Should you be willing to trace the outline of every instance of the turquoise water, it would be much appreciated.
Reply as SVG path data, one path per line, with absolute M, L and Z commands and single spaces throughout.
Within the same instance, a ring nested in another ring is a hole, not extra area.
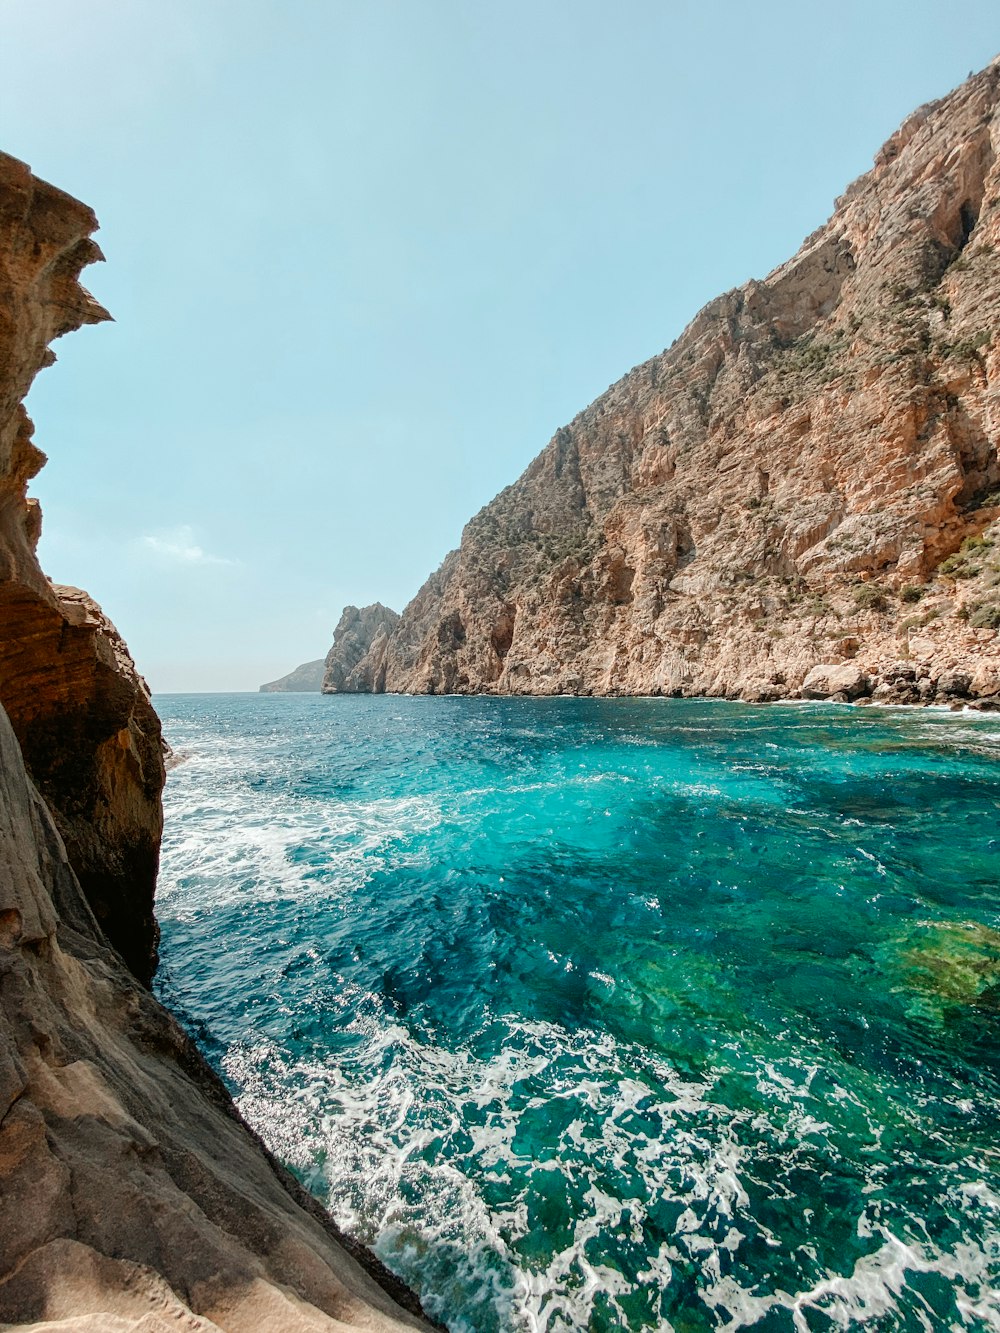
M 941 712 L 683 701 L 434 699 L 232 695 L 159 697 L 167 737 L 187 759 L 171 773 L 158 911 L 163 933 L 161 995 L 186 1017 L 252 1123 L 348 1229 L 367 1240 L 453 1330 L 767 1329 L 1000 1329 L 1000 720 Z

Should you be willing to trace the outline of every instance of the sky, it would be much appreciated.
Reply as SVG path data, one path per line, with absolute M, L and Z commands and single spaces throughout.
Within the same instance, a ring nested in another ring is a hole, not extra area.
M 946 91 L 1000 52 L 1000 10 L 987 0 L 954 10 L 936 0 L 844 0 L 836 6 L 793 0 L 618 0 L 8 0 L 0 0 L 0 147 L 96 209 L 106 263 L 87 270 L 83 280 L 116 319 L 57 342 L 58 363 L 38 376 L 27 403 L 49 462 L 32 486 L 45 511 L 40 557 L 51 578 L 88 588 L 117 624 L 154 692 L 248 690 L 326 652 L 342 606 L 379 600 L 400 610 L 460 538 L 463 524 L 526 466 L 556 430 L 632 366 L 667 347 L 707 300 L 789 258 L 909 111 Z

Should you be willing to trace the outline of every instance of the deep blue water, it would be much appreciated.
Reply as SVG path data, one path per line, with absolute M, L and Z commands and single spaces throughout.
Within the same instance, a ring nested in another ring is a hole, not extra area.
M 676 1329 L 1000 1329 L 1000 720 L 941 712 L 660 700 L 515 700 L 236 695 L 158 697 L 168 739 L 187 758 L 170 774 L 158 912 L 163 932 L 160 994 L 186 1017 L 258 1131 L 347 1227 L 373 1245 L 453 1330 Z

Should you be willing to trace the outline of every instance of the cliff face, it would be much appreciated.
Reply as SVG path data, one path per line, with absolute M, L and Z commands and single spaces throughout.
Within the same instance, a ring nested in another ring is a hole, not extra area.
M 400 619 L 399 614 L 379 603 L 361 608 L 346 606 L 334 632 L 333 644 L 326 658 L 322 689 L 323 693 L 380 692 L 384 689 L 384 674 L 380 665 L 387 644 Z
M 559 432 L 520 478 L 470 521 L 460 544 L 407 608 L 393 635 L 373 645 L 343 688 L 422 692 L 573 693 L 694 693 L 762 699 L 798 694 L 814 666 L 846 666 L 848 688 L 826 689 L 830 671 L 813 675 L 809 693 L 898 699 L 995 695 L 1000 689 L 1000 523 L 997 384 L 1000 365 L 1000 170 L 996 162 L 1000 69 L 995 63 L 947 97 L 914 113 L 878 154 L 873 170 L 849 187 L 830 219 L 787 264 L 707 305 L 670 349 L 629 373 Z
M 321 692 L 325 670 L 325 658 L 300 665 L 288 674 L 277 680 L 259 686 L 259 692 Z
M 11 719 L 31 775 L 51 809 L 75 870 L 104 932 L 138 977 L 148 983 L 155 968 L 157 931 L 152 906 L 162 820 L 160 802 L 164 771 L 159 722 L 124 643 L 93 601 L 76 589 L 53 586 L 41 572 L 35 553 L 42 522 L 37 502 L 27 497 L 27 485 L 46 459 L 32 441 L 32 425 L 21 403 L 37 371 L 55 360 L 48 342 L 82 325 L 110 318 L 77 281 L 82 267 L 102 256 L 90 236 L 98 224 L 90 209 L 34 177 L 23 163 L 0 153 L 0 700 Z
M 272 1159 L 241 1121 L 221 1083 L 145 986 L 155 959 L 154 883 L 159 843 L 163 756 L 158 721 L 123 641 L 86 593 L 49 584 L 35 560 L 40 514 L 25 489 L 43 461 L 20 401 L 38 369 L 52 361 L 46 342 L 79 325 L 108 317 L 76 282 L 82 265 L 99 256 L 88 236 L 96 224 L 89 209 L 32 177 L 24 165 L 0 155 L 0 1323 L 95 1333 L 176 1329 L 254 1333 L 329 1333 L 349 1327 L 388 1331 L 424 1327 L 415 1299 L 365 1251 L 342 1238 L 323 1212 Z

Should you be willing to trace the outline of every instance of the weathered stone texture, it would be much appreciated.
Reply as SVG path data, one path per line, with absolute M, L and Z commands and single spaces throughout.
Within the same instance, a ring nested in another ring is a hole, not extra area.
M 28 779 L 12 729 L 0 706 L 0 1323 L 41 1328 L 147 1333 L 161 1329 L 226 1330 L 230 1333 L 331 1333 L 349 1327 L 385 1332 L 428 1326 L 389 1295 L 418 1310 L 408 1292 L 358 1247 L 355 1254 L 315 1203 L 274 1162 L 239 1118 L 225 1090 L 179 1027 L 106 945 L 47 809 Z
M 121 638 L 93 601 L 77 589 L 53 586 L 40 570 L 35 551 L 42 524 L 38 503 L 27 496 L 27 485 L 46 460 L 32 441 L 32 425 L 21 404 L 37 371 L 54 360 L 48 342 L 80 326 L 110 318 L 77 281 L 81 268 L 102 255 L 90 237 L 97 224 L 91 209 L 35 178 L 24 164 L 0 153 L 0 699 L 11 720 L 33 778 L 53 813 L 74 867 L 105 934 L 140 979 L 148 983 L 155 969 L 157 932 L 152 903 L 162 825 L 160 795 L 165 777 L 160 727 L 146 688 Z
M 322 690 L 324 694 L 368 692 L 381 692 L 384 682 L 381 661 L 383 652 L 400 619 L 399 614 L 378 602 L 363 608 L 346 606 L 334 632 L 333 644 L 326 658 Z

